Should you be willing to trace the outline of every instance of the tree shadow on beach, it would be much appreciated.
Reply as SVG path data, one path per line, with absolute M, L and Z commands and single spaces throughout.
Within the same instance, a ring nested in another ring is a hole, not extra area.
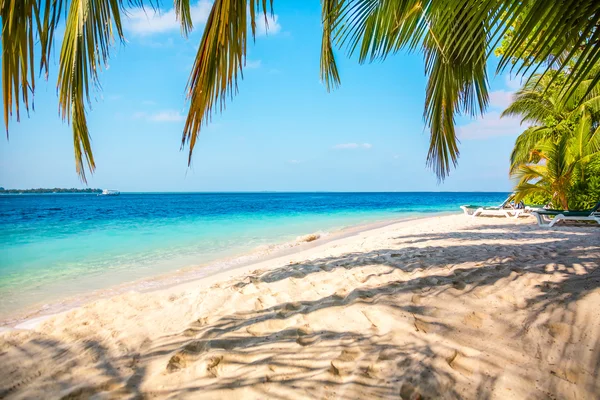
M 65 342 L 33 332 L 19 332 L 16 337 L 11 337 L 5 341 L 0 341 L 4 348 L 0 355 L 2 362 L 2 374 L 0 378 L 0 399 L 16 397 L 32 398 L 88 399 L 99 393 L 109 393 L 114 397 L 128 396 L 136 398 L 143 397 L 139 384 L 144 375 L 144 367 L 136 368 L 129 357 L 114 357 L 109 349 L 98 340 L 88 339 L 78 342 Z M 19 339 L 19 335 L 29 336 L 21 343 L 10 343 Z M 24 397 L 22 391 L 27 391 Z
M 350 289 L 337 289 L 311 300 L 279 301 L 269 305 L 258 302 L 253 310 L 233 312 L 222 316 L 201 315 L 181 328 L 181 332 L 152 340 L 140 349 L 117 353 L 98 340 L 82 339 L 75 343 L 62 343 L 34 333 L 19 345 L 0 347 L 0 356 L 9 374 L 0 381 L 0 398 L 21 394 L 23 390 L 35 388 L 33 395 L 59 391 L 64 399 L 88 398 L 100 393 L 124 398 L 218 398 L 225 394 L 242 397 L 289 399 L 302 398 L 442 398 L 455 399 L 469 397 L 485 399 L 493 397 L 505 364 L 518 364 L 520 358 L 503 346 L 484 349 L 491 357 L 475 359 L 461 348 L 477 350 L 486 338 L 482 337 L 480 321 L 458 325 L 427 304 L 428 300 L 441 297 L 476 306 L 479 296 L 492 296 L 528 278 L 538 294 L 528 298 L 514 298 L 513 314 L 488 316 L 505 338 L 539 353 L 536 363 L 521 366 L 511 372 L 532 383 L 532 398 L 548 395 L 565 396 L 564 385 L 579 385 L 590 393 L 599 393 L 600 385 L 594 378 L 600 374 L 600 332 L 577 332 L 573 326 L 584 317 L 575 303 L 600 289 L 600 243 L 589 245 L 597 230 L 564 228 L 550 236 L 535 229 L 518 230 L 506 225 L 477 226 L 477 236 L 467 230 L 440 235 L 409 235 L 394 237 L 400 247 L 350 253 L 287 265 L 267 271 L 257 271 L 222 289 L 240 293 L 253 286 L 316 278 L 314 285 L 335 271 L 346 271 Z M 314 329 L 307 321 L 325 309 L 356 314 L 356 325 Z M 152 378 L 168 383 L 171 376 L 179 384 L 145 390 Z M 548 370 L 546 382 L 535 382 L 529 374 L 530 369 Z M 479 385 L 466 393 L 458 390 L 465 375 Z M 531 332 L 537 330 L 552 342 L 542 349 Z M 452 245 L 436 245 L 435 240 L 453 240 Z M 150 372 L 150 365 L 158 365 L 161 373 Z M 541 239 L 535 246 L 520 241 Z M 42 361 L 20 366 L 24 359 Z M 389 320 L 396 322 L 392 329 L 386 327 Z M 585 339 L 591 348 L 578 344 Z M 568 359 L 580 360 L 575 367 Z

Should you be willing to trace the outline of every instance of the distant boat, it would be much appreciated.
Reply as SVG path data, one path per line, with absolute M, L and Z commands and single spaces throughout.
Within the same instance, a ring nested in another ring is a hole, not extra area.
M 102 193 L 98 194 L 98 196 L 116 196 L 120 195 L 120 192 L 116 190 L 103 189 Z

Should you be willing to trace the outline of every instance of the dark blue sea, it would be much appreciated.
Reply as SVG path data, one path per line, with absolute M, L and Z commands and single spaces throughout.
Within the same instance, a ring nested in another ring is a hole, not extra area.
M 463 204 L 495 205 L 503 201 L 508 193 L 177 193 L 133 193 L 116 196 L 104 196 L 71 194 L 25 195 L 1 195 L 0 201 L 0 317 L 30 306 L 63 298 L 193 266 L 209 265 L 217 260 L 239 255 L 269 246 L 293 241 L 300 235 L 317 232 L 330 232 L 354 225 L 384 220 L 460 211 L 459 206 Z

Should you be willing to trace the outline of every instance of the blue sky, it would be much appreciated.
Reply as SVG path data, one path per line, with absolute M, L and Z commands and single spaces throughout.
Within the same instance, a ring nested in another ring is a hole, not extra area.
M 195 149 L 191 168 L 187 168 L 187 151 L 179 150 L 186 105 L 184 90 L 210 5 L 206 0 L 201 0 L 192 7 L 196 30 L 187 39 L 181 38 L 172 10 L 165 7 L 160 15 L 133 10 L 127 23 L 127 43 L 113 48 L 109 67 L 100 74 L 102 89 L 97 91 L 88 118 L 97 168 L 96 173 L 88 178 L 89 186 L 127 191 L 262 191 L 510 191 L 511 183 L 507 176 L 508 158 L 516 137 L 523 129 L 515 119 L 499 119 L 499 113 L 507 104 L 518 83 L 507 76 L 494 76 L 494 65 L 490 66 L 491 106 L 487 116 L 476 120 L 458 118 L 461 156 L 458 167 L 444 183 L 438 185 L 435 176 L 425 165 L 429 136 L 422 119 L 425 85 L 424 66 L 421 54 L 398 54 L 375 64 L 361 65 L 337 51 L 343 86 L 329 94 L 319 80 L 319 57 L 321 33 L 319 0 L 275 1 L 275 14 L 267 33 L 261 23 L 256 43 L 249 46 L 248 63 L 235 100 L 203 130 Z M 10 140 L 0 140 L 0 186 L 9 188 L 52 187 L 83 187 L 75 172 L 71 128 L 59 119 L 56 92 L 56 60 L 48 82 L 38 82 L 35 100 L 35 112 L 10 126 Z

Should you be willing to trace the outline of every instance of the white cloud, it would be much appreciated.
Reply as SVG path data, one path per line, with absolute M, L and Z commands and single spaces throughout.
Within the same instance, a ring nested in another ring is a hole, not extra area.
M 281 26 L 278 22 L 278 15 L 271 16 L 270 14 L 267 15 L 266 22 L 263 14 L 259 16 L 257 13 L 256 24 L 256 36 L 271 35 L 275 35 L 281 31 Z
M 513 98 L 514 92 L 502 90 L 494 91 L 489 93 L 490 104 L 490 108 L 495 108 L 505 110 L 511 103 Z
M 175 10 L 171 9 L 165 12 L 156 11 L 149 8 L 144 9 L 138 8 L 129 12 L 126 24 L 127 29 L 132 32 L 139 35 L 147 35 L 172 31 L 176 31 L 180 30 L 180 22 L 176 20 Z M 212 3 L 207 0 L 201 0 L 190 7 L 192 21 L 195 27 L 205 23 L 212 7 Z
M 515 91 L 521 88 L 522 84 L 526 82 L 521 77 L 516 76 L 512 78 L 510 74 L 506 74 L 508 75 L 505 75 L 505 85 L 506 85 L 508 89 Z
M 132 114 L 132 119 L 144 119 L 148 114 L 144 112 L 136 112 Z
M 246 60 L 246 63 L 245 68 L 250 69 L 255 69 L 260 68 L 261 64 L 261 60 Z
M 293 160 L 289 160 L 288 163 L 291 164 L 299 164 L 300 162 L 299 160 L 291 159 Z
M 148 47 L 159 48 L 170 48 L 174 46 L 175 42 L 170 36 L 167 40 L 156 40 L 145 38 L 144 38 L 140 40 L 140 44 L 141 44 Z
M 149 119 L 152 121 L 161 122 L 177 122 L 185 120 L 185 116 L 184 116 L 178 111 L 167 110 L 165 111 L 161 111 L 155 114 L 151 114 Z
M 457 127 L 457 134 L 459 139 L 464 140 L 471 140 L 486 139 L 491 137 L 506 136 L 516 136 L 524 131 L 529 126 L 525 124 L 521 125 L 519 118 L 510 117 L 500 118 L 500 113 L 498 112 L 492 111 L 479 118 L 472 122 L 462 126 Z
M 155 113 L 137 112 L 132 115 L 132 119 L 141 119 L 154 122 L 179 122 L 185 120 L 185 116 L 178 111 L 172 110 L 164 110 Z
M 489 93 L 489 106 L 491 111 L 469 123 L 462 126 L 457 127 L 457 134 L 459 139 L 470 140 L 485 139 L 490 137 L 518 135 L 528 126 L 521 126 L 519 118 L 510 117 L 500 118 L 500 114 L 504 110 L 513 102 L 514 90 L 497 90 Z M 521 87 L 518 81 L 511 80 L 509 74 L 505 78 L 508 86 L 512 89 Z
M 346 143 L 342 144 L 338 144 L 334 146 L 333 145 L 333 149 L 341 150 L 356 149 L 362 148 L 363 149 L 368 149 L 372 148 L 372 144 L 368 143 L 364 143 L 360 144 L 356 143 Z

